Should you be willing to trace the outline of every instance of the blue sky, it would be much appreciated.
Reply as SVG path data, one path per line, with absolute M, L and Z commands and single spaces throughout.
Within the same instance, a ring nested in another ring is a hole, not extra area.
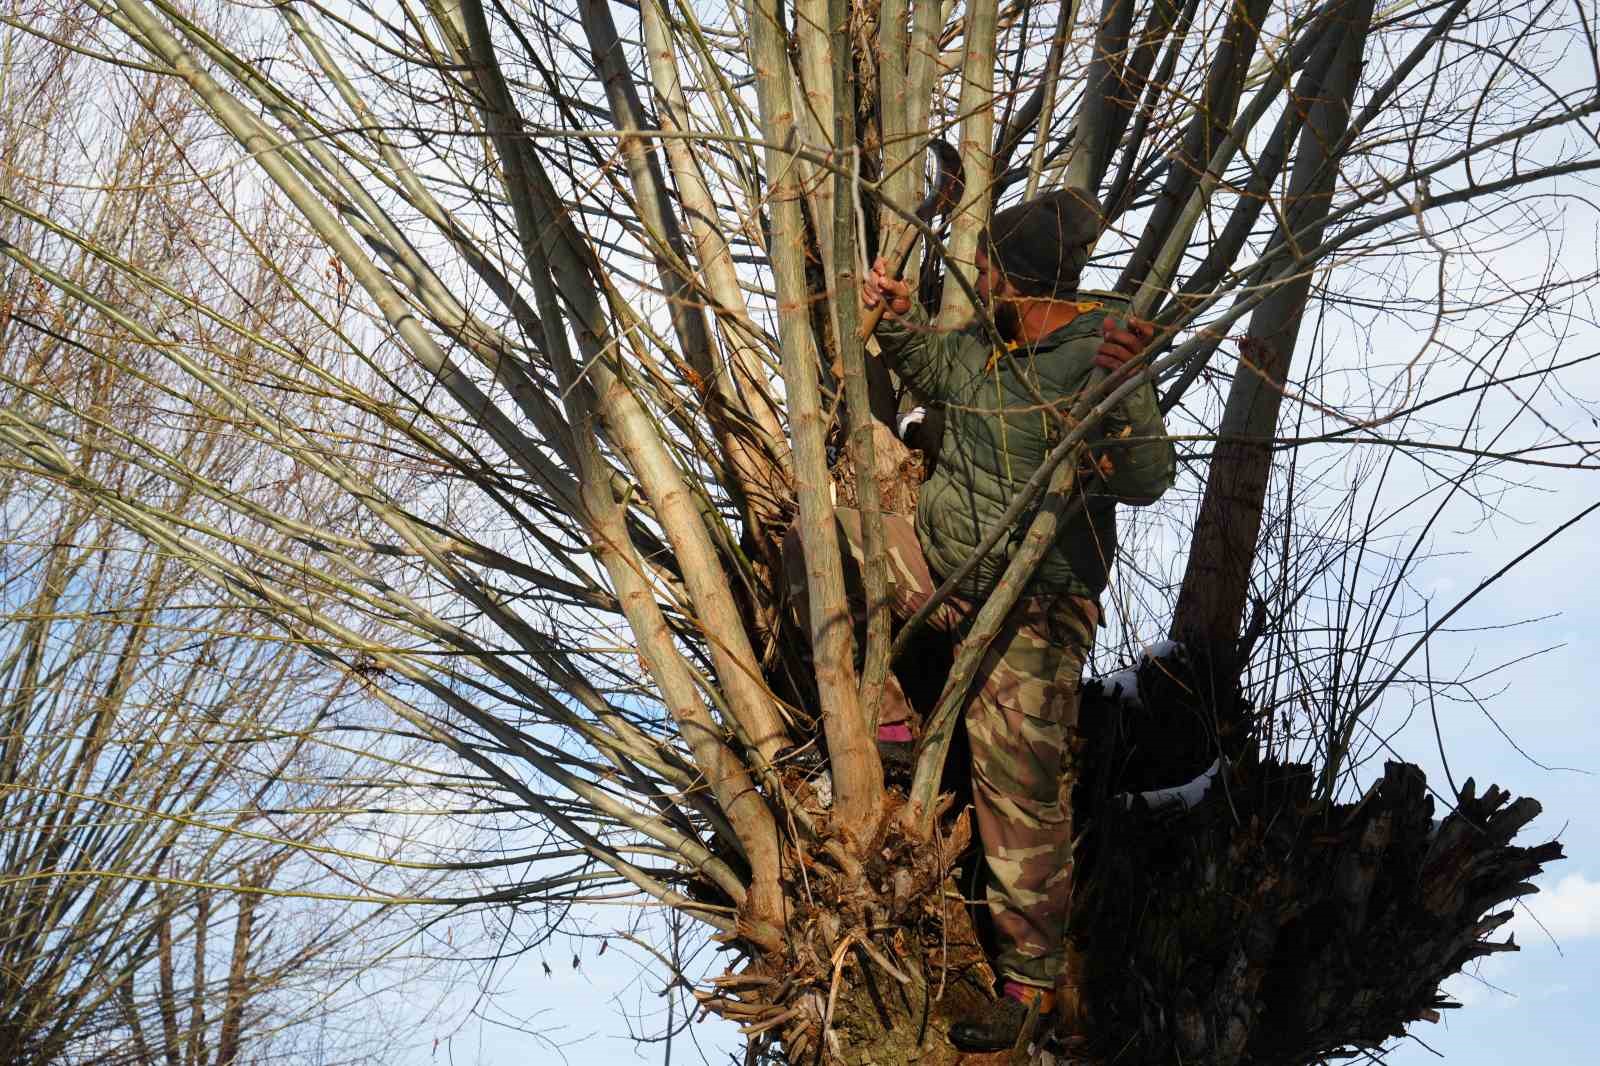
M 1593 985 L 1600 972 L 1600 831 L 1591 818 L 1600 803 L 1600 727 L 1595 718 L 1594 697 L 1600 678 L 1595 645 L 1600 619 L 1587 583 L 1596 572 L 1596 529 L 1576 530 L 1568 548 L 1509 588 L 1483 614 L 1499 609 L 1527 614 L 1560 611 L 1560 616 L 1490 648 L 1481 639 L 1469 643 L 1481 658 L 1507 657 L 1558 641 L 1564 645 L 1505 671 L 1505 691 L 1489 706 L 1527 756 L 1516 753 L 1482 713 L 1449 712 L 1447 756 L 1456 775 L 1473 774 L 1479 784 L 1496 783 L 1518 795 L 1533 795 L 1545 811 L 1523 834 L 1523 843 L 1560 837 L 1569 859 L 1552 865 L 1507 929 L 1523 950 L 1484 960 L 1471 976 L 1458 976 L 1445 986 L 1464 1006 L 1437 1025 L 1416 1025 L 1413 1032 L 1454 1066 L 1485 1066 L 1504 1063 L 1557 1064 L 1593 1061 L 1600 1042 L 1600 1017 L 1593 1008 Z M 1418 722 L 1402 736 L 1406 752 L 1429 771 L 1430 780 L 1443 780 L 1436 753 L 1430 757 L 1431 725 Z M 1389 1059 L 1400 1066 L 1439 1061 L 1425 1047 L 1408 1040 Z M 1445 640 L 1445 654 L 1468 655 L 1469 641 Z

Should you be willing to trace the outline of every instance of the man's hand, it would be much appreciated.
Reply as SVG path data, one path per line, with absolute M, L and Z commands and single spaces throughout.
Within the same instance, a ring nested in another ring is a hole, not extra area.
M 1116 318 L 1108 315 L 1102 322 L 1102 340 L 1093 360 L 1095 365 L 1111 372 L 1117 371 L 1126 363 L 1139 355 L 1155 336 L 1155 328 L 1152 323 L 1130 316 L 1120 324 Z
M 880 302 L 886 302 L 885 313 L 890 318 L 905 314 L 911 309 L 910 286 L 906 280 L 889 277 L 886 258 L 880 257 L 873 264 L 871 270 L 863 280 L 861 296 L 863 306 L 869 310 L 878 306 Z

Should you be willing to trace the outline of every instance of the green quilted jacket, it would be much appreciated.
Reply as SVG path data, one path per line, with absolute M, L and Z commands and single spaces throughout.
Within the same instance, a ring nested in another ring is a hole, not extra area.
M 1085 292 L 1077 295 L 1085 310 L 1063 327 L 1032 345 L 996 352 L 979 329 L 933 332 L 918 311 L 896 320 L 885 318 L 875 332 L 885 358 L 922 398 L 946 406 L 938 463 L 920 493 L 915 527 L 931 569 L 944 576 L 963 564 L 1065 432 L 1062 419 L 1039 404 L 1039 398 L 1064 415 L 1089 378 L 1106 314 L 1126 315 L 1127 301 L 1119 295 Z M 1095 600 L 1103 589 L 1116 547 L 1115 503 L 1149 504 L 1162 495 L 1175 479 L 1175 453 L 1162 421 L 1153 388 L 1145 382 L 1103 421 L 1089 443 L 1099 471 L 1077 479 L 1086 504 L 1064 526 L 1034 578 L 1032 595 L 1064 591 Z M 974 569 L 958 590 L 963 597 L 982 598 L 1001 576 L 1033 516 L 1026 512 L 1014 531 Z

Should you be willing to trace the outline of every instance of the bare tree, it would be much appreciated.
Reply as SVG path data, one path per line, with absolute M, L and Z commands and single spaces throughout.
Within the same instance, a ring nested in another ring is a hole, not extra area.
M 130 333 L 130 323 L 222 375 L 253 355 L 188 307 L 173 286 L 196 282 L 211 314 L 232 314 L 291 342 L 309 337 L 307 311 L 284 299 L 281 269 L 300 273 L 293 248 L 278 243 L 271 259 L 208 270 L 230 254 L 210 229 L 217 203 L 186 167 L 205 131 L 193 102 L 176 84 L 143 71 L 114 71 L 78 52 L 94 49 L 88 24 L 7 5 L 0 115 L 5 246 L 82 297 L 68 300 L 13 263 L 0 286 L 0 780 L 0 1060 L 18 1064 L 72 1063 L 213 1066 L 291 1058 L 314 1030 L 357 1000 L 350 977 L 369 970 L 374 984 L 399 978 L 382 957 L 408 929 L 397 924 L 394 897 L 427 898 L 439 875 L 420 851 L 374 848 L 405 819 L 402 786 L 439 786 L 439 775 L 404 763 L 415 743 L 365 732 L 373 721 L 364 677 L 326 662 L 268 616 L 219 591 L 182 554 L 138 532 L 138 514 L 223 550 L 240 510 L 211 502 L 262 493 L 300 521 L 344 504 L 301 484 Z M 371 1061 L 377 1030 L 348 1019 L 318 1061 Z M 292 567 L 297 532 L 283 527 L 256 544 Z M 107 268 L 103 252 L 140 263 L 136 277 Z M 290 396 L 277 409 L 311 416 L 315 399 Z M 270 243 L 273 212 L 262 210 L 256 236 Z M 186 471 L 182 485 L 161 476 L 163 468 Z M 342 732 L 367 738 L 359 747 L 334 739 Z M 74 227 L 89 243 L 60 239 Z
M 147 358 L 187 383 L 173 406 L 222 422 L 281 471 L 282 493 L 244 493 L 145 440 L 123 440 L 128 468 L 217 512 L 202 529 L 182 509 L 136 507 L 59 455 L 68 434 L 44 419 L 13 452 L 327 662 L 361 673 L 397 725 L 471 767 L 478 803 L 547 831 L 507 898 L 553 905 L 627 898 L 688 915 L 731 952 L 696 998 L 790 1061 L 953 1061 L 942 1023 L 988 994 L 982 943 L 952 877 L 971 833 L 940 787 L 972 668 L 1039 558 L 1021 549 L 949 666 L 911 663 L 869 565 L 867 640 L 857 650 L 831 513 L 837 491 L 862 500 L 867 544 L 883 543 L 872 489 L 905 455 L 869 422 L 895 401 L 862 352 L 855 300 L 862 260 L 914 227 L 929 240 L 914 269 L 925 305 L 947 326 L 970 316 L 976 239 L 995 205 L 1062 184 L 1093 190 L 1107 217 L 1090 269 L 1162 326 L 1138 373 L 1099 381 L 1070 410 L 1062 441 L 1014 511 L 1043 545 L 1074 496 L 1078 454 L 1097 417 L 1148 374 L 1187 435 L 1186 486 L 1129 544 L 1194 543 L 1181 582 L 1125 548 L 1110 610 L 1124 650 L 1168 630 L 1188 644 L 1192 670 L 1163 685 L 1149 666 L 1142 712 L 1105 703 L 1096 714 L 1072 929 L 1086 974 L 1091 1048 L 1140 1060 L 1313 1062 L 1340 1048 L 1371 1047 L 1438 1007 L 1437 982 L 1492 945 L 1496 912 L 1558 848 L 1510 845 L 1538 805 L 1464 784 L 1435 828 L 1426 783 L 1399 761 L 1350 803 L 1383 694 L 1431 682 L 1410 667 L 1447 611 L 1412 632 L 1405 584 L 1435 531 L 1430 521 L 1380 551 L 1386 490 L 1428 500 L 1489 499 L 1508 469 L 1592 466 L 1592 443 L 1569 435 L 1539 399 L 1566 369 L 1556 328 L 1586 276 L 1497 274 L 1484 234 L 1549 233 L 1562 195 L 1599 169 L 1594 26 L 1582 5 L 1309 3 L 898 4 L 512 5 L 430 0 L 364 13 L 285 3 L 258 17 L 136 0 L 85 0 L 92 54 L 194 94 L 229 153 L 223 161 L 175 145 L 237 262 L 288 263 L 286 307 L 268 317 L 216 287 L 229 269 L 169 284 L 89 222 L 3 200 L 13 228 L 0 250 L 52 305 L 107 313 L 94 289 L 53 267 L 21 234 L 94 262 L 107 278 L 152 300 L 115 318 L 121 349 L 73 331 L 91 365 Z M 878 692 L 888 669 L 937 676 L 910 791 L 887 788 L 871 737 Z M 925 145 L 940 134 L 959 144 L 966 192 L 938 228 L 915 215 Z M 808 615 L 787 603 L 779 543 L 793 525 L 805 547 Z M 1344 485 L 1316 475 L 1333 457 L 1425 472 Z M 270 200 L 293 210 L 299 227 L 256 233 L 247 209 Z M 202 351 L 171 339 L 168 316 L 205 323 L 218 342 Z M 1211 764 L 1200 804 L 1150 809 Z M 315 345 L 283 336 L 284 315 L 318 317 Z M 1413 352 L 1376 351 L 1381 323 L 1419 339 Z M 213 28 L 234 19 L 259 38 L 246 48 Z M 303 264 L 326 258 L 320 293 Z M 1246 322 L 1237 360 L 1224 344 Z

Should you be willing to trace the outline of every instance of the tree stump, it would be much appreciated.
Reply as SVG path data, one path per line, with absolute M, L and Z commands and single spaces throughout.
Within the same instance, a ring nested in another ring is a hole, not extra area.
M 1517 947 L 1487 939 L 1512 913 L 1495 908 L 1537 889 L 1528 880 L 1562 855 L 1559 842 L 1518 848 L 1510 840 L 1541 808 L 1493 787 L 1478 796 L 1470 779 L 1443 822 L 1434 823 L 1434 801 L 1417 766 L 1389 762 L 1382 778 L 1355 804 L 1313 803 L 1311 767 L 1270 762 L 1242 765 L 1220 774 L 1195 808 L 1153 812 L 1141 803 L 1107 803 L 1096 813 L 1083 840 L 1072 928 L 1083 959 L 1092 1030 L 1083 1034 L 1094 1060 L 1108 1063 L 1263 1064 L 1291 1066 L 1383 1044 L 1417 1020 L 1437 1020 L 1439 1010 L 1457 1005 L 1440 996 L 1439 984 L 1477 957 Z

